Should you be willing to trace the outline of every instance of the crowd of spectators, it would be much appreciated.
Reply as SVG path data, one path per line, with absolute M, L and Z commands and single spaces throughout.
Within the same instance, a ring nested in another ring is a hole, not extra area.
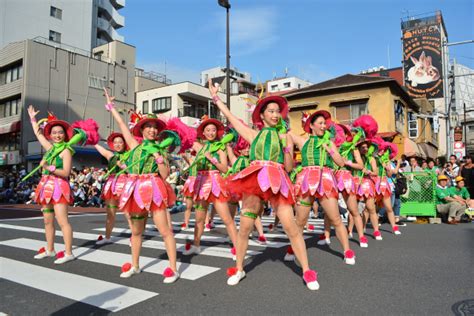
M 69 181 L 73 198 L 73 206 L 88 207 L 104 207 L 104 201 L 100 198 L 102 186 L 105 182 L 106 169 L 83 166 L 82 168 L 73 167 L 71 173 Z M 23 182 L 19 181 L 27 174 L 25 167 L 21 165 L 8 168 L 0 171 L 0 203 L 11 204 L 34 204 L 36 184 L 40 181 L 40 172 Z M 178 200 L 180 201 L 179 191 L 183 184 L 183 180 L 177 167 L 172 165 L 170 176 L 166 179 L 178 196 Z

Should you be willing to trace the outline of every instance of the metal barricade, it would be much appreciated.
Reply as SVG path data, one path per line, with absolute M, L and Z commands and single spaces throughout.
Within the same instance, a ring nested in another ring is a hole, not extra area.
M 429 172 L 423 171 L 421 172 L 407 172 L 401 173 L 407 178 L 407 192 L 400 197 L 401 203 L 400 215 L 405 216 L 425 216 L 436 217 L 436 185 L 437 181 L 435 172 Z

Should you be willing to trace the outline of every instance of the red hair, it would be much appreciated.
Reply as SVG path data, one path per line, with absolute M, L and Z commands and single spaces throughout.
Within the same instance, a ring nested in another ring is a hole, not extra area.
M 239 136 L 237 141 L 233 149 L 233 150 L 236 155 L 240 155 L 240 151 L 250 146 L 250 145 L 245 139 L 240 136 Z

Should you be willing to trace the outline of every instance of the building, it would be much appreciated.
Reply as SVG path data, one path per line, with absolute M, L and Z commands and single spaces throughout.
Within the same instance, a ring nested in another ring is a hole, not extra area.
M 371 114 L 378 123 L 380 136 L 387 140 L 392 141 L 400 148 L 400 155 L 404 153 L 410 156 L 437 158 L 437 138 L 433 131 L 433 124 L 429 114 L 434 110 L 432 105 L 427 99 L 413 100 L 395 79 L 382 77 L 373 77 L 365 75 L 355 75 L 347 74 L 336 78 L 290 92 L 285 95 L 289 102 L 290 111 L 289 116 L 291 129 L 296 133 L 304 134 L 301 122 L 302 112 L 313 112 L 317 110 L 326 110 L 331 113 L 333 120 L 345 124 L 350 124 L 362 114 Z
M 76 50 L 68 50 L 69 46 L 63 47 L 59 44 L 52 46 L 37 40 L 26 40 L 9 44 L 0 50 L 0 150 L 0 155 L 9 154 L 5 164 L 11 165 L 26 161 L 29 169 L 41 159 L 43 151 L 32 131 L 26 107 L 32 103 L 40 112 L 39 117 L 46 117 L 48 111 L 52 111 L 58 118 L 71 122 L 86 118 L 93 118 L 99 123 L 101 139 L 105 139 L 111 132 L 118 129 L 110 114 L 105 110 L 103 88 L 107 86 L 116 98 L 116 106 L 125 116 L 127 111 L 134 108 L 135 97 L 134 93 L 135 47 L 116 41 L 97 47 L 92 54 L 81 54 Z M 94 149 L 78 148 L 73 160 L 75 165 L 99 165 L 105 163 Z
M 474 154 L 474 70 L 466 66 L 458 64 L 455 59 L 452 66 L 452 70 L 454 81 L 452 86 L 453 90 L 451 102 L 455 104 L 452 109 L 455 114 L 456 120 L 455 125 L 462 127 L 462 135 L 463 133 L 462 141 L 466 151 L 464 152 Z M 454 139 L 455 143 L 458 139 Z
M 216 67 L 214 68 L 209 69 L 201 71 L 201 77 L 200 81 L 201 85 L 205 86 L 210 78 L 211 79 L 212 79 L 220 77 L 225 77 L 226 75 L 226 68 L 224 67 Z M 250 73 L 244 72 L 239 71 L 236 67 L 231 67 L 230 72 L 230 77 L 234 79 L 235 80 L 244 80 L 250 82 L 251 82 L 251 77 Z
M 255 84 L 251 83 L 251 77 L 250 73 L 239 71 L 237 68 L 233 67 L 230 70 L 230 86 L 231 84 L 230 93 L 232 95 L 236 95 L 244 93 L 254 93 L 255 89 Z M 226 73 L 226 67 L 216 67 L 214 68 L 208 69 L 201 72 L 201 77 L 200 81 L 202 86 L 206 86 L 207 87 L 209 79 L 213 79 L 213 83 L 218 83 L 220 86 L 220 91 L 225 94 L 227 90 Z
M 374 77 L 389 77 L 394 79 L 402 86 L 404 86 L 403 72 L 403 68 L 399 67 L 387 69 L 385 67 L 381 66 L 382 67 L 375 67 L 361 72 L 362 75 L 366 75 Z
M 168 117 L 180 117 L 183 122 L 190 126 L 196 126 L 197 121 L 201 119 L 202 116 L 207 115 L 212 118 L 224 120 L 217 107 L 212 102 L 208 88 L 202 86 L 191 82 L 183 82 L 170 85 L 138 92 L 137 93 L 137 111 L 144 113 L 151 113 L 162 114 Z M 249 124 L 250 120 L 250 115 L 248 103 L 256 103 L 256 97 L 249 94 L 231 95 L 232 112 L 246 123 Z M 219 92 L 219 97 L 225 102 L 226 95 Z
M 78 1 L 62 1 L 58 0 L 48 1 L 20 0 L 11 1 L 3 0 L 0 3 L 0 10 L 3 14 L 0 20 L 0 47 L 4 47 L 10 43 L 40 37 L 48 39 L 51 44 L 66 44 L 77 49 L 90 52 L 95 47 L 114 41 L 124 42 L 124 38 L 116 31 L 125 25 L 124 17 L 117 12 L 125 6 L 125 0 L 100 0 Z M 27 22 L 34 21 L 34 23 Z
M 312 83 L 299 78 L 294 76 L 290 77 L 277 78 L 266 82 L 266 90 L 268 95 L 272 95 L 284 93 L 293 90 L 301 89 L 310 86 Z
M 135 87 L 134 89 L 135 93 L 142 91 L 165 86 L 172 84 L 171 80 L 166 77 L 166 75 L 152 71 L 146 71 L 140 68 L 135 68 Z

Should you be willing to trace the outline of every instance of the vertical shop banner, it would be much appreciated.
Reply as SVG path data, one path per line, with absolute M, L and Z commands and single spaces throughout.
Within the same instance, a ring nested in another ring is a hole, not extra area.
M 430 99 L 443 97 L 442 66 L 441 24 L 437 23 L 427 23 L 424 21 L 420 25 L 412 28 L 402 29 L 403 35 L 403 64 L 405 85 L 410 95 L 415 98 L 425 97 Z M 416 26 L 416 23 L 411 24 Z

